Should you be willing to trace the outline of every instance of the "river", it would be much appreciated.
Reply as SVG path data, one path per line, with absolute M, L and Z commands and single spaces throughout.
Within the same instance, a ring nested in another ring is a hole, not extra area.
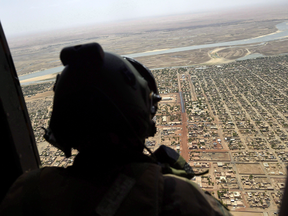
M 253 44 L 258 43 L 262 43 L 270 41 L 282 39 L 286 37 L 288 37 L 288 21 L 275 25 L 278 30 L 277 32 L 270 34 L 254 38 L 225 42 L 216 43 L 210 44 L 198 45 L 183 47 L 169 49 L 138 53 L 123 55 L 124 56 L 130 57 L 132 58 L 149 56 L 179 52 L 201 49 L 205 48 L 226 47 L 242 45 Z M 63 66 L 49 69 L 42 71 L 37 72 L 26 75 L 19 76 L 20 81 L 45 75 L 50 74 L 58 73 L 62 71 L 64 67 Z M 242 60 L 252 58 L 254 58 L 262 56 L 261 54 L 253 54 L 238 59 L 238 60 Z M 22 85 L 26 85 L 31 84 L 37 82 L 35 81 L 33 82 L 28 82 L 22 83 Z

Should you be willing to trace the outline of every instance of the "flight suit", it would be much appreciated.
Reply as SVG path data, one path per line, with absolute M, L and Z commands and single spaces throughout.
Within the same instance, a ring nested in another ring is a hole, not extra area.
M 62 215 L 104 215 L 106 216 L 135 215 L 139 216 L 156 215 L 231 215 L 228 210 L 221 205 L 219 201 L 203 191 L 196 185 L 188 179 L 170 174 L 162 174 L 162 169 L 159 165 L 152 163 L 130 163 L 107 172 L 102 167 L 95 168 L 93 171 L 89 168 L 83 170 L 73 166 L 66 168 L 52 167 L 39 169 L 22 175 L 18 178 L 9 191 L 5 199 L 0 206 L 0 215 Z

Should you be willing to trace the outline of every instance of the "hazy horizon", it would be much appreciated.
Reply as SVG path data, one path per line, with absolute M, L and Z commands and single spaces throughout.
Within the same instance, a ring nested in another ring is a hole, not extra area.
M 262 0 L 256 0 L 252 2 L 247 0 L 237 1 L 232 2 L 224 0 L 217 1 L 207 0 L 202 1 L 200 5 L 194 1 L 188 2 L 184 0 L 180 0 L 176 2 L 170 0 L 148 1 L 143 2 L 139 1 L 135 2 L 126 0 L 116 1 L 118 0 L 111 0 L 99 3 L 88 0 L 60 1 L 52 0 L 48 2 L 41 2 L 34 0 L 27 0 L 24 2 L 19 2 L 15 0 L 8 1 L 0 0 L 0 21 L 7 37 L 14 37 L 31 34 L 68 28 L 86 26 L 94 24 L 101 24 L 134 20 L 152 17 L 157 17 L 181 14 L 190 13 L 188 14 L 208 12 L 213 12 L 246 7 L 253 8 L 260 6 L 271 5 L 287 4 L 286 0 L 268 0 L 263 3 Z

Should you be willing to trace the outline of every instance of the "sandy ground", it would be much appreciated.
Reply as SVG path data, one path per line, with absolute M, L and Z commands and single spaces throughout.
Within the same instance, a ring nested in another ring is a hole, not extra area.
M 208 52 L 208 55 L 211 59 L 203 64 L 209 64 L 207 65 L 214 64 L 223 64 L 231 62 L 233 62 L 233 60 L 231 60 L 219 57 L 217 58 L 212 57 L 212 54 L 218 53 L 216 52 L 224 49 L 226 48 L 217 48 L 210 52 Z
M 45 141 L 45 142 L 38 143 L 37 146 L 38 152 L 40 155 L 43 151 L 47 146 L 47 145 L 51 145 L 49 143 Z
M 278 30 L 277 31 L 269 34 L 264 35 L 256 37 L 255 36 L 255 40 L 257 38 L 259 38 L 270 35 L 274 35 L 274 34 L 282 32 L 283 31 Z
M 221 57 L 213 57 L 212 55 L 217 53 L 218 52 L 227 48 L 228 47 L 223 47 L 225 48 L 217 48 L 211 51 L 210 51 L 207 53 L 208 55 L 211 59 L 208 61 L 202 64 L 209 64 L 207 65 L 214 64 L 223 64 L 233 62 L 233 60 L 226 59 Z
M 20 83 L 24 83 L 29 82 L 38 81 L 47 79 L 51 79 L 55 78 L 57 74 L 49 74 L 47 75 L 41 76 L 33 78 L 27 79 L 20 81 Z
M 259 213 L 255 212 L 256 213 L 252 212 L 232 212 L 231 211 L 232 215 L 237 216 L 241 216 L 245 215 L 246 216 L 263 216 L 263 213 Z
M 25 100 L 26 102 L 33 101 L 31 100 L 39 99 L 51 96 L 55 95 L 54 94 L 54 92 L 52 91 L 45 91 L 47 92 L 40 93 L 30 97 L 27 97 L 26 95 Z
M 224 49 L 226 49 L 226 47 L 222 47 L 224 48 L 217 48 L 212 51 L 211 50 L 211 54 L 214 54 Z
M 249 49 L 247 48 L 246 47 L 247 53 L 245 56 L 252 54 L 251 53 Z
M 168 49 L 155 49 L 157 50 L 153 50 L 144 52 L 145 53 L 153 52 L 166 50 Z
M 260 175 L 264 175 L 265 173 L 262 169 L 260 164 L 236 164 L 237 169 L 240 174 L 247 174 Z
M 209 56 L 210 60 L 203 63 L 204 64 L 212 65 L 215 64 L 222 64 L 229 63 L 235 61 L 234 59 L 229 59 L 218 56 L 219 57 L 212 56 L 214 55 L 221 51 L 226 49 L 228 50 L 231 48 L 225 47 L 221 48 L 217 48 L 211 51 L 207 52 L 208 56 Z M 247 56 L 251 54 L 252 54 L 248 48 L 245 48 L 245 49 L 247 52 L 243 57 Z

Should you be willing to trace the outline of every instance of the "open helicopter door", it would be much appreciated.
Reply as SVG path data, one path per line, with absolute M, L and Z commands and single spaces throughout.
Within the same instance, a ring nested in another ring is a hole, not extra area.
M 21 88 L 15 68 L 9 48 L 0 22 L 0 146 L 1 150 L 0 163 L 1 173 L 0 198 L 0 203 L 1 203 L 11 185 L 22 173 L 39 168 L 40 160 L 31 124 Z

